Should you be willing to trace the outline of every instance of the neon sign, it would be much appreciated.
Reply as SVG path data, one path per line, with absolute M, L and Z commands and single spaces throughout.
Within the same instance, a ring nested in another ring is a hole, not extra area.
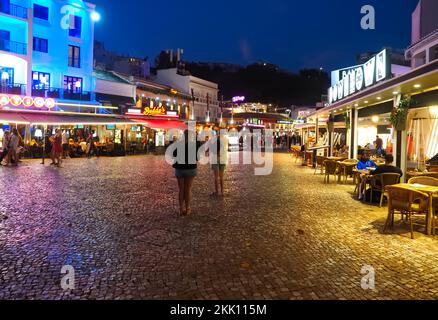
M 391 75 L 390 67 L 391 65 L 389 61 L 387 50 L 383 50 L 364 64 L 359 66 L 338 70 L 332 72 L 332 78 L 337 80 L 329 90 L 329 105 L 343 99 L 375 84 L 381 81 L 388 79 Z
M 6 106 L 10 104 L 16 107 L 22 106 L 26 108 L 36 107 L 37 109 L 44 108 L 51 109 L 55 107 L 56 103 L 54 99 L 50 98 L 47 99 L 39 97 L 34 98 L 27 96 L 23 97 L 18 95 L 12 95 L 0 94 L 0 106 Z
M 244 102 L 246 98 L 243 96 L 237 96 L 232 98 L 233 103 Z
M 163 104 L 162 102 L 159 102 L 158 106 L 155 106 L 153 100 L 150 100 L 150 105 L 145 107 L 143 113 L 143 114 L 147 116 L 160 115 L 166 115 L 167 111 L 167 109 Z

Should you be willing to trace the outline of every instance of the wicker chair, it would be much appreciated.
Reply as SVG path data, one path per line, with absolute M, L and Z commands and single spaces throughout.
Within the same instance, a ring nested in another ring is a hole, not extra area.
M 431 177 L 425 176 L 421 176 L 419 177 L 411 178 L 408 183 L 411 184 L 420 184 L 430 186 L 438 186 L 438 179 Z
M 386 187 L 388 195 L 388 201 L 389 205 L 388 210 L 388 216 L 387 220 L 385 224 L 384 233 L 390 225 L 393 230 L 394 224 L 394 218 L 396 214 L 400 214 L 402 217 L 407 216 L 410 224 L 411 238 L 414 239 L 413 219 L 412 219 L 414 215 L 427 215 L 428 211 L 429 196 L 422 192 L 406 189 L 401 187 L 393 186 Z M 435 231 L 435 224 L 433 227 Z
M 346 183 L 349 177 L 353 176 L 353 179 L 355 179 L 354 170 L 357 166 L 358 161 L 356 160 L 346 160 L 339 165 L 339 174 L 342 175 L 344 179 L 344 183 Z
M 325 160 L 324 163 L 325 175 L 324 179 L 324 183 L 329 183 L 330 181 L 330 177 L 332 174 L 335 178 L 335 182 L 337 182 L 338 175 L 339 173 L 338 168 L 338 164 L 336 161 L 330 160 Z
M 400 183 L 401 175 L 396 173 L 385 173 L 377 175 L 376 175 L 372 177 L 371 184 L 371 190 L 370 203 L 372 203 L 373 199 L 373 193 L 376 192 L 381 192 L 380 207 L 382 207 L 384 198 L 388 196 L 385 192 L 387 186 L 395 185 L 396 184 Z
M 323 174 L 324 172 L 324 161 L 328 160 L 327 159 L 326 157 L 318 156 L 317 155 L 316 162 L 316 163 L 314 175 L 316 175 L 319 167 L 320 171 L 320 174 Z

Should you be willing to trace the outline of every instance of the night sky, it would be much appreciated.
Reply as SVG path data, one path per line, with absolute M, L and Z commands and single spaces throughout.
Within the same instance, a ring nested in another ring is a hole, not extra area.
M 354 64 L 356 54 L 380 49 L 384 46 L 399 48 L 405 48 L 410 44 L 411 24 L 411 15 L 419 0 L 239 0 L 189 0 L 185 1 L 169 0 L 152 1 L 140 0 L 92 0 L 103 17 L 96 27 L 96 39 L 104 42 L 107 48 L 113 51 L 144 57 L 149 56 L 153 60 L 161 49 L 185 48 L 184 60 L 226 62 L 246 65 L 261 60 L 277 64 L 286 69 L 295 70 L 307 67 L 323 68 L 329 70 Z M 376 30 L 363 31 L 360 26 L 361 15 L 360 8 L 367 4 L 373 5 L 376 10 Z

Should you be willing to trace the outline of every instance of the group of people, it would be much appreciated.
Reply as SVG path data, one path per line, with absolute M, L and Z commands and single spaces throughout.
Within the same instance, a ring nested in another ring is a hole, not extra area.
M 391 154 L 385 154 L 385 164 L 379 166 L 372 160 L 370 158 L 366 153 L 361 153 L 359 161 L 357 165 L 357 170 L 360 172 L 366 170 L 370 170 L 369 175 L 361 175 L 361 181 L 359 187 L 359 201 L 365 198 L 366 185 L 369 179 L 373 179 L 375 176 L 386 173 L 395 173 L 400 175 L 400 179 L 403 175 L 403 171 L 398 167 L 394 165 L 394 156 Z
M 7 165 L 17 166 L 20 160 L 20 155 L 22 152 L 24 144 L 23 140 L 21 136 L 15 127 L 11 132 L 7 130 L 4 133 L 2 141 L 3 150 L 0 156 L 0 165 L 9 166 Z M 2 162 L 5 160 L 5 163 Z
M 81 141 L 75 145 L 73 139 L 71 139 L 68 131 L 63 131 L 60 129 L 56 129 L 55 134 L 49 137 L 48 140 L 50 144 L 51 150 L 50 150 L 52 162 L 51 165 L 60 166 L 62 162 L 62 159 L 67 159 L 67 157 L 73 158 L 76 153 L 83 154 L 90 158 L 94 155 L 99 156 L 97 149 L 93 131 L 88 132 L 85 139 L 81 139 Z
M 182 142 L 182 148 L 176 149 L 173 153 L 175 174 L 178 184 L 179 191 L 178 195 L 179 209 L 179 215 L 184 216 L 191 215 L 192 211 L 191 205 L 193 182 L 198 173 L 198 151 L 201 145 L 196 140 L 196 133 L 190 135 L 188 130 L 185 130 Z M 224 196 L 224 173 L 225 173 L 228 161 L 228 138 L 224 135 L 218 134 L 215 139 L 208 141 L 209 145 L 210 159 L 216 159 L 211 164 L 214 180 L 214 192 L 210 195 L 214 197 L 220 196 Z M 196 148 L 189 148 L 190 143 L 196 144 Z M 184 150 L 184 155 L 178 154 L 183 148 Z M 215 158 L 211 157 L 213 154 Z

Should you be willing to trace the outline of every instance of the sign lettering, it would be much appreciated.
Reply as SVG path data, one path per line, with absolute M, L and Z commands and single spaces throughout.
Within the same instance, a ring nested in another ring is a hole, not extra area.
M 390 64 L 387 57 L 387 50 L 385 49 L 362 65 L 357 66 L 335 71 L 332 73 L 332 77 L 339 80 L 328 89 L 329 99 L 329 104 L 332 104 L 358 92 L 372 86 L 381 81 L 388 79 L 391 75 L 390 68 Z

